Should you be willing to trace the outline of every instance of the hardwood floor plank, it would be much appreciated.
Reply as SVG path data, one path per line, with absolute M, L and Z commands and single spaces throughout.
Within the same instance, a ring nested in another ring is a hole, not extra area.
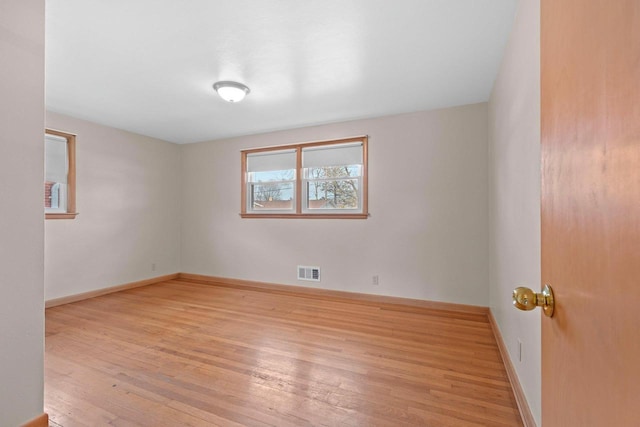
M 350 303 L 347 299 L 315 298 L 311 295 L 171 280 L 52 308 L 46 310 L 45 407 L 53 424 L 64 427 L 113 425 L 118 426 L 390 426 L 522 426 L 520 418 L 489 322 L 485 314 L 381 303 Z

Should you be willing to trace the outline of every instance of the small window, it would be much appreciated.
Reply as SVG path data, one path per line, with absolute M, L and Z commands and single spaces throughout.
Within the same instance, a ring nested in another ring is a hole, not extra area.
M 44 206 L 46 219 L 73 219 L 77 215 L 75 203 L 75 135 L 49 129 L 45 129 L 45 181 L 44 185 L 45 193 Z
M 242 151 L 242 201 L 241 216 L 247 218 L 263 218 L 267 217 L 288 218 L 292 217 L 313 218 L 364 218 L 368 216 L 367 203 L 367 136 L 347 139 L 273 147 Z

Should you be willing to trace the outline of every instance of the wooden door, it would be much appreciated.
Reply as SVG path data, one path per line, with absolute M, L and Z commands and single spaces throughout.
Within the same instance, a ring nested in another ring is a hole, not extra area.
M 542 281 L 553 286 L 557 303 L 554 318 L 542 318 L 542 423 L 544 427 L 591 426 L 640 426 L 640 265 L 640 0 L 541 0 L 542 252 Z

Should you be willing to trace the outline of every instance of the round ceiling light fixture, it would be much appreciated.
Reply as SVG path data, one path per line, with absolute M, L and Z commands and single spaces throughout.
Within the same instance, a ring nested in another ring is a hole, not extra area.
M 245 85 L 241 83 L 230 81 L 218 81 L 213 86 L 214 90 L 218 93 L 218 95 L 226 101 L 232 103 L 239 102 L 244 99 L 245 96 L 250 93 L 250 89 Z

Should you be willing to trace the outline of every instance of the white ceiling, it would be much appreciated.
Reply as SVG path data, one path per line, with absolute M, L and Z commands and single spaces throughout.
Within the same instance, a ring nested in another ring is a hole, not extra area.
M 177 143 L 187 143 L 344 120 L 372 117 L 488 101 L 513 21 L 517 0 L 50 0 L 46 0 L 46 105 L 49 110 Z M 242 103 L 230 104 L 220 99 L 211 87 L 218 80 L 235 80 L 250 86 L 251 92 Z

